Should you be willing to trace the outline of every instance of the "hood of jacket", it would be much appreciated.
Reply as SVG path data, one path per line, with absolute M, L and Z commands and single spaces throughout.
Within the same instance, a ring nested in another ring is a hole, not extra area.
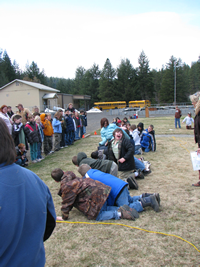
M 87 156 L 84 152 L 79 152 L 77 156 L 77 160 L 78 166 L 82 160 L 88 157 Z
M 45 120 L 45 113 L 43 113 L 40 115 L 41 120 L 42 124 Z

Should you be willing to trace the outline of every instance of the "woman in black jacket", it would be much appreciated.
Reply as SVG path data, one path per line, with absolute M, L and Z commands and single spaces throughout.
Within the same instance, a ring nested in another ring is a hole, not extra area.
M 197 154 L 200 154 L 200 92 L 196 92 L 195 94 L 191 95 L 190 94 L 190 99 L 195 109 L 194 127 L 194 135 L 195 143 L 199 144 L 198 145 Z M 191 186 L 200 187 L 200 169 L 199 171 L 199 181 L 195 184 L 191 184 L 193 185 Z
M 130 188 L 134 189 L 138 189 L 138 187 L 137 183 L 134 178 L 135 178 L 135 174 L 134 171 L 135 167 L 134 154 L 134 147 L 131 143 L 130 140 L 125 138 L 122 129 L 118 128 L 113 131 L 114 140 L 113 138 L 108 144 L 108 156 L 109 160 L 113 160 L 117 165 L 118 163 L 118 178 L 125 180 L 128 182 Z

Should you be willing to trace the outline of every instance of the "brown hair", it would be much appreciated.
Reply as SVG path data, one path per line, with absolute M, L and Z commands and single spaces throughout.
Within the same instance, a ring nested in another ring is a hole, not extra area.
M 120 128 L 116 128 L 113 132 L 113 136 L 115 136 L 115 133 L 118 132 L 122 132 L 123 135 L 123 130 Z
M 62 177 L 64 173 L 60 168 L 55 168 L 51 173 L 52 178 L 56 181 L 59 182 L 60 182 Z
M 14 163 L 16 158 L 16 152 L 14 143 L 13 139 L 10 134 L 7 126 L 5 122 L 0 117 L 0 164 L 5 163 L 5 165 L 10 165 Z
M 3 112 L 3 109 L 8 106 L 6 105 L 2 105 L 0 109 L 1 112 Z
M 20 143 L 19 145 L 18 143 L 18 148 L 21 149 L 26 146 L 22 143 Z
M 73 156 L 72 161 L 73 164 L 77 166 L 78 164 L 77 160 L 77 156 Z
M 106 121 L 109 126 L 109 122 L 107 118 L 102 118 L 100 122 L 101 128 L 103 128 L 105 123 Z
M 92 168 L 87 164 L 80 164 L 82 165 L 78 168 L 78 172 L 83 176 Z
M 57 111 L 54 116 L 56 118 L 59 120 L 62 116 L 62 114 L 58 111 Z
M 134 124 L 130 126 L 130 129 L 135 130 L 136 128 L 136 124 L 135 126 Z

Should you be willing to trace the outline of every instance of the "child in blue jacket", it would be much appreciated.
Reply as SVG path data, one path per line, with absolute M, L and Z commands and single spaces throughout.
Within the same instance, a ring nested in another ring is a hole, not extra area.
M 156 147 L 155 134 L 154 127 L 153 125 L 149 125 L 149 127 L 145 130 L 142 132 L 141 139 L 140 144 L 141 142 L 141 147 L 144 152 L 155 151 L 156 151 Z

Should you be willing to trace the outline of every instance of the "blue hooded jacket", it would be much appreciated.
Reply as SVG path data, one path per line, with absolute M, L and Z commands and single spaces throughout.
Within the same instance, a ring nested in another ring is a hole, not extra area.
M 51 194 L 45 183 L 35 174 L 29 170 L 21 167 L 19 165 L 15 164 L 4 166 L 4 164 L 0 164 L 0 204 L 1 208 L 0 213 L 0 227 L 1 231 L 0 246 L 0 266 L 10 267 L 17 266 L 23 267 L 30 266 L 44 267 L 45 263 L 45 251 L 43 242 L 50 236 L 55 226 L 56 216 L 53 202 Z
M 111 187 L 112 188 L 107 200 L 108 206 L 114 206 L 115 202 L 115 201 L 117 197 L 124 187 L 128 185 L 128 183 L 110 174 L 102 172 L 98 170 L 94 169 L 90 169 L 87 173 L 87 174 L 91 179 L 99 181 L 104 184 Z

